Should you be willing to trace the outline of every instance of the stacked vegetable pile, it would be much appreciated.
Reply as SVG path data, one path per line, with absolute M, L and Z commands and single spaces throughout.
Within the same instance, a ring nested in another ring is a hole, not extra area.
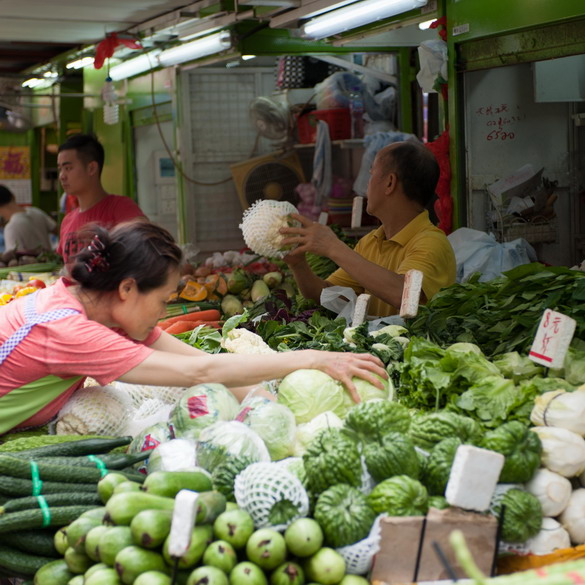
M 59 443 L 19 450 L 21 446 L 43 443 L 43 437 L 13 440 L 5 444 L 15 451 L 3 451 L 0 455 L 0 563 L 0 573 L 10 576 L 29 577 L 58 554 L 53 543 L 53 534 L 56 528 L 67 525 L 81 515 L 97 508 L 101 503 L 97 490 L 98 482 L 109 469 L 116 469 L 124 479 L 131 478 L 139 483 L 145 477 L 128 468 L 149 454 L 129 455 L 121 453 L 110 453 L 113 449 L 128 445 L 130 437 L 107 439 L 64 440 Z
M 302 585 L 306 579 L 328 585 L 366 585 L 366 580 L 345 577 L 345 562 L 337 552 L 323 546 L 323 534 L 317 522 L 306 518 L 291 523 L 284 534 L 271 529 L 255 529 L 252 517 L 245 511 L 234 505 L 226 506 L 226 499 L 218 492 L 212 490 L 211 477 L 200 469 L 183 472 L 156 472 L 149 475 L 141 486 L 114 472 L 102 479 L 97 487 L 105 506 L 83 514 L 55 535 L 55 546 L 64 558 L 45 564 L 35 575 L 35 585 L 85 584 L 90 585 L 170 585 L 172 576 L 185 585 L 267 585 Z M 198 492 L 196 519 L 187 550 L 180 556 L 173 556 L 170 537 L 176 495 L 183 488 Z

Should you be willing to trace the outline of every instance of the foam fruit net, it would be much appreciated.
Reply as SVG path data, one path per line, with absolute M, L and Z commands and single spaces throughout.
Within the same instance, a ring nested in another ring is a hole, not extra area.
M 237 475 L 234 488 L 234 492 L 237 504 L 251 515 L 256 528 L 270 527 L 276 530 L 285 530 L 288 525 L 298 518 L 307 516 L 309 509 L 309 503 L 308 496 L 299 479 L 283 467 L 273 463 L 254 463 Z M 283 500 L 287 500 L 297 507 L 298 513 L 295 517 L 290 519 L 286 524 L 270 525 L 269 515 L 274 505 Z
M 298 213 L 297 208 L 288 201 L 259 200 L 245 210 L 240 226 L 246 245 L 257 254 L 268 257 L 283 258 L 290 250 L 281 250 L 282 235 L 278 232 L 280 228 L 294 225 L 299 226 L 298 222 L 288 219 L 287 216 L 292 213 Z
M 56 418 L 56 434 L 89 434 L 121 436 L 126 435 L 136 436 L 145 428 L 159 422 L 166 421 L 171 410 L 185 390 L 185 388 L 126 384 L 121 382 L 116 382 L 106 386 L 87 386 L 76 391 L 71 398 L 63 407 Z

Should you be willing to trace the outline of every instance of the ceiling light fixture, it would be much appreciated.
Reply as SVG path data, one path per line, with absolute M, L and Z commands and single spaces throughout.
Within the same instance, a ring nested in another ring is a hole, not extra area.
M 158 59 L 161 65 L 166 67 L 193 60 L 223 51 L 232 47 L 232 41 L 229 31 L 223 31 L 218 33 L 165 50 L 159 55 Z
M 428 30 L 436 19 L 432 19 L 432 20 L 425 21 L 418 24 L 418 28 L 421 30 Z
M 89 56 L 85 57 L 79 58 L 71 62 L 66 64 L 66 69 L 72 69 L 77 70 L 93 64 L 94 62 L 94 58 Z
M 148 53 L 144 53 L 141 55 L 123 62 L 110 68 L 109 74 L 113 81 L 117 81 L 141 74 L 159 66 L 159 63 L 157 58 L 161 51 L 160 49 L 156 49 Z
M 428 0 L 364 0 L 311 19 L 301 27 L 301 33 L 303 37 L 318 39 L 330 36 L 363 26 L 370 23 L 391 17 L 426 5 Z

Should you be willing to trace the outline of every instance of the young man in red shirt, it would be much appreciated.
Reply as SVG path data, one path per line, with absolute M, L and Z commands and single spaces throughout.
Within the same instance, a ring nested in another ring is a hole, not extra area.
M 148 220 L 136 203 L 129 197 L 110 194 L 105 191 L 101 183 L 101 175 L 105 158 L 103 146 L 94 136 L 85 134 L 76 134 L 67 139 L 59 148 L 57 161 L 60 181 L 65 192 L 76 197 L 79 203 L 78 207 L 70 211 L 63 219 L 60 230 L 60 240 L 57 252 L 62 256 L 66 266 L 71 263 L 74 256 L 87 244 L 78 237 L 78 231 L 88 224 L 97 223 L 108 229 L 120 223 L 138 218 Z

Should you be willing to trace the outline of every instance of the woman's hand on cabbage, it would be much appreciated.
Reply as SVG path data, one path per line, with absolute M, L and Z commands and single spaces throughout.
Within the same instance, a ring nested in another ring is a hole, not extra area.
M 315 351 L 315 356 L 316 362 L 314 367 L 329 375 L 343 384 L 351 396 L 354 402 L 359 403 L 361 400 L 355 384 L 351 379 L 355 377 L 360 378 L 370 383 L 381 390 L 385 390 L 383 382 L 377 376 L 386 380 L 388 375 L 380 359 L 368 353 L 344 353 Z

